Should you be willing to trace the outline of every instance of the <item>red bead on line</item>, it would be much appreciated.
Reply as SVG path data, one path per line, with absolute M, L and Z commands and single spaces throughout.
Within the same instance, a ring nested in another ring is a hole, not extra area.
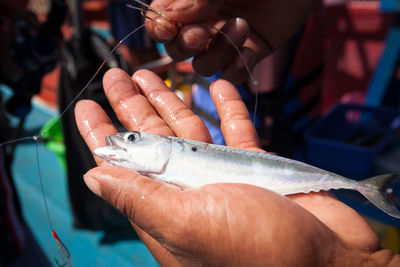
M 178 21 L 172 20 L 170 18 L 169 22 L 173 25 L 177 27 L 181 27 L 182 26 L 181 23 L 177 22 Z
M 54 239 L 59 240 L 59 238 L 57 234 L 54 230 L 50 231 L 52 232 L 52 235 Z

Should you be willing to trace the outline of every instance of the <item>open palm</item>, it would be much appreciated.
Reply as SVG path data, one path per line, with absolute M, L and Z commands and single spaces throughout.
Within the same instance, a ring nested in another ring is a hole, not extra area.
M 276 266 L 312 266 L 341 265 L 340 261 L 348 259 L 368 260 L 378 248 L 378 239 L 363 219 L 353 210 L 326 192 L 294 195 L 284 197 L 265 189 L 243 184 L 217 184 L 191 189 L 183 188 L 146 177 L 134 171 L 114 166 L 96 159 L 99 166 L 89 171 L 85 176 L 85 181 L 91 190 L 108 201 L 126 215 L 143 241 L 157 260 L 164 266 L 186 265 L 245 266 L 267 265 Z M 138 71 L 131 77 L 121 70 L 114 69 L 105 74 L 103 81 L 105 92 L 119 119 L 127 129 L 131 130 L 168 135 L 208 142 L 212 141 L 205 125 L 178 97 L 165 86 L 164 82 L 153 73 L 148 71 Z M 260 151 L 257 135 L 245 106 L 235 88 L 223 79 L 212 84 L 210 90 L 221 119 L 221 128 L 228 146 Z M 92 151 L 97 147 L 105 145 L 105 136 L 113 134 L 117 132 L 104 111 L 93 101 L 85 100 L 78 103 L 75 109 L 77 123 L 81 134 Z

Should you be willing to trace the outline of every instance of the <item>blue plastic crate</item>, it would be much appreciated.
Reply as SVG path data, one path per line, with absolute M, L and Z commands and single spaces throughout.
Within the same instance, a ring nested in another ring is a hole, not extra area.
M 337 105 L 326 115 L 319 120 L 305 132 L 304 136 L 306 143 L 308 161 L 313 165 L 354 179 L 363 179 L 370 176 L 373 166 L 373 161 L 377 154 L 385 148 L 390 142 L 394 136 L 395 132 L 391 125 L 400 114 L 396 109 L 384 108 L 376 108 L 352 105 Z

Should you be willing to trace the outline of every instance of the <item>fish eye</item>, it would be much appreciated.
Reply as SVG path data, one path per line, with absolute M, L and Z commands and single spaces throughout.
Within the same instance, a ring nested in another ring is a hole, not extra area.
M 138 137 L 134 134 L 130 134 L 127 136 L 127 140 L 131 142 L 135 141 L 137 138 Z

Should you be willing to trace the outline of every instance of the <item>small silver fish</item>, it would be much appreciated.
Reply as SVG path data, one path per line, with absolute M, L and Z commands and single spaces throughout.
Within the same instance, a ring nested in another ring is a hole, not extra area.
M 95 155 L 112 164 L 132 169 L 146 176 L 186 187 L 199 187 L 207 184 L 224 183 L 238 183 L 249 184 L 265 188 L 283 195 L 302 193 L 317 192 L 321 190 L 340 189 L 351 189 L 359 192 L 381 210 L 394 217 L 400 218 L 400 213 L 393 203 L 381 190 L 400 176 L 399 174 L 387 174 L 374 177 L 361 181 L 354 181 L 341 176 L 297 161 L 266 153 L 255 152 L 190 140 L 132 131 L 106 136 L 106 142 L 108 146 L 100 147 L 94 150 Z

